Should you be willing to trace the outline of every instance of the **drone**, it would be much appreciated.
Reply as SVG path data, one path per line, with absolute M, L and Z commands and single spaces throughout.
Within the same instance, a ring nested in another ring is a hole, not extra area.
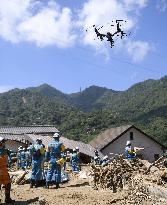
M 106 37 L 107 41 L 111 42 L 110 43 L 110 44 L 111 49 L 114 45 L 114 36 L 120 36 L 120 37 L 122 40 L 124 36 L 128 36 L 127 35 L 121 28 L 121 24 L 119 23 L 124 21 L 122 20 L 116 20 L 116 27 L 116 31 L 114 33 L 108 32 L 106 34 L 102 33 L 99 32 L 100 29 L 104 27 L 105 26 L 102 26 L 99 28 L 96 27 L 96 25 L 91 26 L 94 28 L 94 32 L 96 33 L 97 38 L 101 40 L 102 42 Z M 111 24 L 111 26 L 115 26 L 115 25 Z M 88 31 L 88 29 L 85 30 Z

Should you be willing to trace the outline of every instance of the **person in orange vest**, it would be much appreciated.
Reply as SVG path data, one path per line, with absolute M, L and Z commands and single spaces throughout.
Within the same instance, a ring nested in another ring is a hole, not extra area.
M 12 200 L 10 196 L 11 184 L 11 182 L 10 177 L 8 172 L 7 167 L 8 160 L 9 150 L 5 148 L 5 139 L 2 137 L 0 137 L 0 188 L 2 184 L 3 185 L 5 186 L 5 203 L 15 203 L 15 200 Z

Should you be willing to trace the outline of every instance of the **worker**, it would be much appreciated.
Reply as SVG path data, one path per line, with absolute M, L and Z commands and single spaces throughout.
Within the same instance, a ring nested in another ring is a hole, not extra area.
M 18 149 L 17 156 L 17 169 L 19 170 L 21 167 L 21 155 L 22 147 L 21 145 Z
M 76 149 L 77 155 L 79 159 L 78 165 L 79 167 L 80 172 L 81 170 L 81 165 L 80 158 L 80 154 L 79 147 L 74 148 Z
M 102 162 L 101 166 L 103 166 L 103 167 L 108 165 L 109 161 L 107 154 L 103 159 Z
M 93 161 L 95 165 L 99 165 L 103 162 L 102 161 L 100 158 L 98 150 L 96 150 L 94 151 L 95 157 L 94 155 Z
M 133 147 L 130 141 L 127 141 L 125 149 L 125 158 L 129 160 L 132 160 L 136 158 L 136 152 Z
M 63 170 L 66 170 L 66 165 L 67 157 L 67 153 L 65 151 L 65 154 L 64 152 L 62 156 L 64 160 L 63 163 Z
M 59 143 L 60 135 L 59 133 L 55 133 L 53 136 L 53 140 L 46 148 L 46 156 L 45 154 L 46 159 L 49 163 L 49 169 L 47 173 L 46 180 L 46 188 L 49 188 L 49 186 L 52 180 L 53 174 L 55 173 L 54 183 L 56 184 L 56 189 L 60 188 L 59 183 L 60 185 L 61 179 L 61 166 L 63 162 L 63 158 L 61 158 L 61 152 L 62 154 L 65 150 L 65 149 L 64 145 L 60 142 Z
M 77 154 L 77 150 L 75 149 L 73 149 L 73 153 L 71 157 L 71 161 L 72 169 L 73 172 L 79 172 L 80 170 L 80 160 Z
M 25 161 L 26 163 L 26 157 L 25 148 L 22 148 L 20 153 L 20 157 L 21 165 L 22 170 L 25 170 L 26 165 Z
M 13 156 L 14 156 L 14 154 L 12 150 L 9 150 L 8 161 L 8 169 L 11 165 Z
M 27 149 L 26 147 L 25 154 L 25 164 L 27 170 L 31 165 L 31 158 L 30 151 L 30 147 L 28 147 Z
M 41 165 L 43 157 L 45 153 L 44 147 L 43 147 L 41 138 L 37 138 L 36 140 L 36 144 L 30 146 L 30 153 L 32 157 L 32 171 L 31 175 L 30 188 L 33 188 L 33 186 L 38 187 L 39 183 L 40 179 L 41 181 L 42 175 L 42 165 Z
M 0 137 L 0 188 L 2 184 L 3 185 L 5 186 L 5 203 L 15 203 L 15 200 L 12 200 L 10 196 L 11 184 L 11 182 L 9 174 L 7 170 L 7 164 L 8 156 L 9 152 L 8 151 L 5 147 L 5 139 L 2 137 Z

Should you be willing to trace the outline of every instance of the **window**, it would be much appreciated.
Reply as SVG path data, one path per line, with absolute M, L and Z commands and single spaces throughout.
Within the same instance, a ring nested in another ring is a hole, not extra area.
M 159 154 L 154 154 L 154 157 L 155 161 L 159 159 Z
M 133 132 L 130 132 L 130 140 L 133 140 Z

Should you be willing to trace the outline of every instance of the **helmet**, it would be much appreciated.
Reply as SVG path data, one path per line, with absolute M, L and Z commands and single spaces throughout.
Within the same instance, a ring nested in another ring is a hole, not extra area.
M 5 140 L 3 137 L 0 137 L 0 143 L 3 143 Z
M 77 151 L 75 147 L 73 150 L 73 152 L 76 152 Z
M 131 144 L 131 142 L 129 141 L 127 141 L 126 146 L 132 145 Z
M 23 147 L 21 145 L 18 149 L 18 151 L 24 150 L 23 149 Z
M 41 141 L 43 140 L 39 137 L 35 140 L 37 141 Z
M 103 159 L 103 160 L 107 160 L 108 158 L 107 154 Z
M 60 137 L 59 133 L 55 133 L 53 136 L 53 138 L 59 138 Z
M 95 156 L 94 158 L 95 160 L 98 159 L 98 156 Z
M 98 153 L 98 150 L 94 150 L 94 153 Z
M 75 151 L 79 151 L 79 148 L 78 147 L 74 148 L 77 150 Z

